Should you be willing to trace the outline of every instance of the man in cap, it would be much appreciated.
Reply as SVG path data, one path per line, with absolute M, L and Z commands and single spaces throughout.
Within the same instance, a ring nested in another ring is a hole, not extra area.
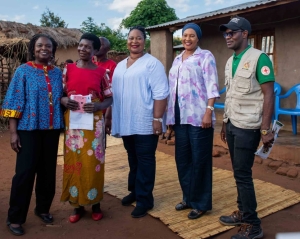
M 226 89 L 225 110 L 221 135 L 222 141 L 228 144 L 237 188 L 237 198 L 238 210 L 227 216 L 221 216 L 219 220 L 221 224 L 233 226 L 236 225 L 241 225 L 237 234 L 232 236 L 231 239 L 254 239 L 263 237 L 263 232 L 261 226 L 261 222 L 257 215 L 256 209 L 257 205 L 252 176 L 252 168 L 254 161 L 254 154 L 258 146 L 261 138 L 265 148 L 269 148 L 275 139 L 270 127 L 274 105 L 274 90 L 273 90 L 275 78 L 272 63 L 269 57 L 263 52 L 248 45 L 248 38 L 251 33 L 251 24 L 247 19 L 240 17 L 233 17 L 228 24 L 220 25 L 220 31 L 222 31 L 228 48 L 233 50 L 234 52 L 227 62 L 225 69 L 225 81 Z

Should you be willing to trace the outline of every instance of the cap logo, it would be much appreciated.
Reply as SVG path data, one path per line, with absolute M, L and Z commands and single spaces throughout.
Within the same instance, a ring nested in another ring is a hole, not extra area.
M 239 24 L 237 23 L 241 20 L 237 18 L 233 18 L 233 20 L 232 18 L 230 22 L 235 22 L 233 23 Z

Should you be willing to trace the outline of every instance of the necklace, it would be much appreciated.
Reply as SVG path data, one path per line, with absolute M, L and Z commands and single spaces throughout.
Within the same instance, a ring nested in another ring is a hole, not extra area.
M 144 51 L 141 56 L 134 58 L 133 59 L 130 55 L 129 58 L 134 61 L 135 61 L 140 58 L 144 55 Z
M 30 61 L 33 67 L 37 69 L 40 68 L 41 69 L 45 69 L 43 70 L 47 69 L 45 70 L 51 69 L 51 70 L 55 67 L 52 65 L 46 65 L 35 63 L 34 61 Z

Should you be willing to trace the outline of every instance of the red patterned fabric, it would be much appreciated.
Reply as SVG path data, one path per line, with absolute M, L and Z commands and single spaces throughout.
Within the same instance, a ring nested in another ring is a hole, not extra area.
M 116 67 L 116 63 L 112 60 L 108 59 L 107 61 L 103 62 L 99 62 L 95 61 L 94 63 L 99 66 L 102 67 L 107 70 L 108 68 L 109 72 L 109 76 L 110 82 L 111 84 L 113 74 Z
M 93 102 L 98 100 L 102 101 L 106 98 L 111 97 L 112 95 L 111 87 L 109 81 L 106 76 L 106 72 L 104 68 L 100 67 L 93 69 L 80 68 L 75 64 L 67 64 L 66 69 L 65 67 L 63 77 L 64 79 L 65 91 L 69 97 L 72 94 L 77 94 L 86 95 L 91 94 Z

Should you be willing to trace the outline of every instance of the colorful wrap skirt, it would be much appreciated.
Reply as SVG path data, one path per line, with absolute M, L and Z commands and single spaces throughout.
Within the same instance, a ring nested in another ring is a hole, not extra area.
M 61 201 L 65 202 L 68 201 L 72 206 L 76 207 L 88 205 L 93 205 L 99 203 L 103 198 L 104 176 L 105 150 L 105 129 L 102 111 L 94 112 L 94 130 L 89 130 L 69 129 L 69 122 L 70 112 L 68 109 L 65 114 L 64 152 L 63 186 L 62 191 Z

